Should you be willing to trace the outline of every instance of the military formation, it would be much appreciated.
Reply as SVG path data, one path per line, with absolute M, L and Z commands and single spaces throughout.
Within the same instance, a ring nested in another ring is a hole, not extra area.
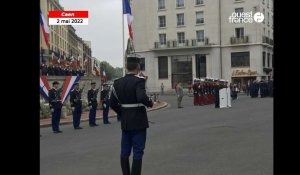
M 63 67 L 62 65 L 53 65 L 47 66 L 46 64 L 42 64 L 40 68 L 40 74 L 43 76 L 85 76 L 85 71 L 82 67 L 78 68 L 75 68 L 71 69 L 70 66 Z
M 205 105 L 214 104 L 215 102 L 215 107 L 218 108 L 219 106 L 219 97 L 218 99 L 219 94 L 219 90 L 223 88 L 227 88 L 228 86 L 228 82 L 224 80 L 220 80 L 211 78 L 203 78 L 201 79 L 195 79 L 193 85 L 192 85 L 194 97 L 193 104 L 196 106 L 201 106 Z
M 255 80 L 250 83 L 249 88 L 250 95 L 252 98 L 256 98 L 260 95 L 261 98 L 268 97 L 273 97 L 273 80 L 269 80 L 269 81 L 264 80 L 260 81 Z
M 52 116 L 52 129 L 54 133 L 59 133 L 63 132 L 59 129 L 60 120 L 61 116 L 61 111 L 63 104 L 61 100 L 61 94 L 64 86 L 59 87 L 59 82 L 55 81 L 52 83 L 53 87 L 49 91 L 49 104 Z M 70 93 L 70 104 L 72 112 L 73 120 L 73 126 L 75 130 L 83 128 L 80 125 L 82 110 L 82 94 L 84 87 L 80 88 L 79 86 L 79 82 L 74 83 L 74 87 Z M 92 89 L 88 90 L 87 96 L 89 111 L 89 126 L 92 127 L 99 126 L 96 122 L 96 115 L 98 104 L 97 99 L 97 95 L 100 89 L 100 88 L 96 89 L 96 83 L 91 81 L 91 88 Z M 109 104 L 109 99 L 110 89 L 108 84 L 104 84 L 101 93 L 101 100 L 103 107 L 103 124 L 111 124 L 108 120 Z
M 193 103 L 196 106 L 200 106 L 207 105 L 215 103 L 215 107 L 219 109 L 219 90 L 223 88 L 228 88 L 228 82 L 229 81 L 210 78 L 204 78 L 200 79 L 195 79 L 192 86 L 194 98 Z M 273 80 L 265 81 L 267 80 L 263 80 L 259 81 L 255 80 L 251 82 L 249 81 L 247 85 L 246 94 L 252 96 L 250 97 L 255 98 L 259 96 L 262 98 L 267 97 L 273 97 Z M 231 94 L 231 99 L 236 101 L 237 97 L 237 96 L 240 91 L 237 86 L 236 84 L 231 83 L 229 86 Z

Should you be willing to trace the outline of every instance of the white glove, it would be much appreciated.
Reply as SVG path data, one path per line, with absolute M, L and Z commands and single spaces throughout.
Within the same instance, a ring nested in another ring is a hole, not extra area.
M 89 106 L 90 111 L 92 108 L 92 106 Z
M 73 107 L 71 108 L 74 113 L 75 108 L 76 107 Z
M 52 108 L 50 109 L 53 114 L 54 110 L 54 109 Z
M 103 107 L 106 108 L 106 104 L 103 104 Z

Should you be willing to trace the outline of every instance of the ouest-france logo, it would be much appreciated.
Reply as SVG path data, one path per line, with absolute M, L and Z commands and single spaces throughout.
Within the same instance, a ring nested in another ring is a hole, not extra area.
M 233 12 L 229 18 L 229 23 L 253 23 L 254 20 L 256 22 L 259 23 L 263 22 L 264 18 L 264 14 L 260 12 L 256 12 L 253 16 L 253 12 L 252 11 L 250 12 Z

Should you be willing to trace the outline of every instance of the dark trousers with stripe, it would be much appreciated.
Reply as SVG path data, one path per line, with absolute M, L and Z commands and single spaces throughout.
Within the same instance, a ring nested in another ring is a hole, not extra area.
M 90 109 L 89 114 L 89 124 L 92 125 L 96 124 L 96 107 L 92 107 L 92 109 Z
M 73 124 L 74 128 L 75 128 L 79 127 L 81 118 L 82 109 L 79 107 L 75 107 L 74 111 L 72 111 L 73 117 Z
M 59 126 L 61 114 L 61 108 L 58 108 L 54 109 L 54 112 L 52 112 L 52 130 L 55 131 L 59 131 Z
M 132 148 L 133 150 L 133 159 L 138 160 L 142 160 L 144 153 L 145 146 L 146 140 L 146 129 L 141 129 L 143 130 L 136 130 L 128 131 L 122 130 L 121 150 L 121 158 L 125 159 L 129 157 L 131 153 Z
M 106 107 L 103 106 L 103 122 L 104 124 L 109 123 L 108 118 L 109 111 L 109 107 L 106 103 Z

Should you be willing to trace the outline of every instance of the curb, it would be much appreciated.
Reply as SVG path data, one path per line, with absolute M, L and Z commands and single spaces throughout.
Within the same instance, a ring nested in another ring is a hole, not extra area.
M 149 112 L 157 110 L 164 108 L 168 106 L 168 103 L 166 102 L 162 102 L 161 101 L 162 105 L 157 107 L 153 109 L 147 109 L 147 112 Z M 40 124 L 40 128 L 50 127 L 51 125 L 51 123 L 47 124 Z M 64 122 L 61 122 L 60 125 L 65 125 L 73 123 L 73 121 L 68 121 Z M 90 120 L 88 118 L 86 119 L 81 119 L 81 122 L 85 122 Z M 111 118 L 117 117 L 117 115 L 115 114 L 108 117 Z M 95 118 L 97 119 L 101 119 L 104 117 L 102 116 L 98 117 Z

